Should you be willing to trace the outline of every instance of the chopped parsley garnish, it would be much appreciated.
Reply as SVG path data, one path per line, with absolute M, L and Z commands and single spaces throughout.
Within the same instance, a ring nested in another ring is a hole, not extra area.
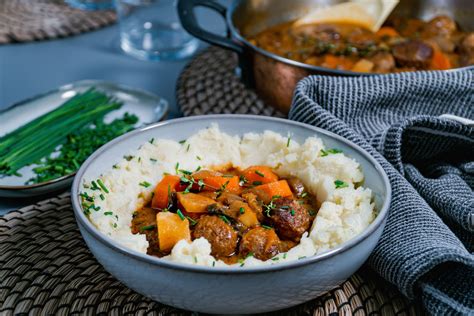
M 220 218 L 225 222 L 230 225 L 231 223 L 228 218 L 224 215 L 219 215 Z
M 261 181 L 253 181 L 252 184 L 256 186 L 261 185 L 264 183 Z
M 339 149 L 333 148 L 331 149 L 326 150 L 322 149 L 320 150 L 321 156 L 322 157 L 328 156 L 330 154 L 335 154 L 342 153 L 343 151 Z
M 142 231 L 152 230 L 155 229 L 156 225 L 149 225 L 147 226 L 143 226 L 139 229 Z
M 274 228 L 273 227 L 265 225 L 261 225 L 262 228 L 270 230 Z
M 186 218 L 183 214 L 181 210 L 179 209 L 178 208 L 177 213 L 180 218 L 180 219 L 184 221 Z
M 97 182 L 100 187 L 105 193 L 109 193 L 109 191 L 100 178 L 99 180 L 98 178 Z
M 261 177 L 264 177 L 264 174 L 261 172 L 257 170 L 255 170 L 255 173 Z
M 335 180 L 334 182 L 336 189 L 343 188 L 345 188 L 349 186 L 347 183 L 341 180 Z
M 241 213 L 239 214 L 244 214 L 245 212 L 245 211 L 244 207 L 240 207 L 239 211 Z
M 109 215 L 113 215 L 113 212 L 109 211 L 105 212 L 104 211 L 104 215 L 108 216 Z
M 146 188 L 150 187 L 151 185 L 149 182 L 145 181 L 141 182 L 138 184 Z

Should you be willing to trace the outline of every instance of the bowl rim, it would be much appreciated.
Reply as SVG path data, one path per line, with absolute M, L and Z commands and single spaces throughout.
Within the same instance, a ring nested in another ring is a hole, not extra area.
M 286 119 L 254 115 L 234 114 L 215 114 L 213 115 L 203 115 L 173 119 L 156 123 L 134 130 L 116 138 L 96 150 L 83 164 L 76 174 L 71 190 L 71 200 L 75 216 L 80 228 L 84 228 L 87 232 L 104 245 L 129 257 L 160 267 L 174 270 L 215 274 L 241 274 L 264 273 L 295 268 L 325 260 L 354 247 L 370 236 L 383 224 L 387 216 L 391 200 L 391 186 L 387 175 L 380 164 L 366 151 L 359 146 L 337 134 L 307 124 Z M 386 197 L 374 221 L 361 233 L 335 248 L 325 252 L 298 260 L 269 265 L 255 266 L 242 268 L 238 267 L 210 267 L 164 260 L 128 248 L 120 244 L 108 236 L 99 231 L 85 215 L 82 211 L 79 194 L 83 175 L 88 168 L 101 154 L 124 140 L 151 129 L 156 129 L 164 126 L 204 120 L 219 123 L 219 119 L 227 119 L 265 121 L 306 128 L 314 131 L 316 135 L 322 134 L 342 142 L 361 154 L 376 170 L 382 178 L 386 191 Z

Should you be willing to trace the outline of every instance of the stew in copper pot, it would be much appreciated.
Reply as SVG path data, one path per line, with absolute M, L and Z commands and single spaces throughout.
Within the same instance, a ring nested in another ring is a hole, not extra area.
M 421 70 L 441 70 L 474 65 L 474 32 L 464 32 L 459 29 L 455 21 L 446 16 L 438 16 L 427 22 L 419 19 L 395 18 L 388 20 L 378 32 L 374 33 L 358 25 L 342 23 L 320 24 L 312 24 L 296 26 L 291 22 L 275 26 L 264 31 L 249 39 L 251 43 L 272 53 L 297 61 L 316 66 L 349 71 L 372 73 L 388 73 Z

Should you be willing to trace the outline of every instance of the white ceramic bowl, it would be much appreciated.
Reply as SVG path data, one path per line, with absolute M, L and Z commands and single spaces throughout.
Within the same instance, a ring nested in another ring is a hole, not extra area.
M 379 164 L 366 152 L 359 147 L 339 136 L 305 124 L 275 118 L 244 115 L 207 115 L 172 120 L 152 125 L 126 134 L 114 140 L 97 150 L 82 166 L 75 177 L 72 189 L 72 201 L 79 228 L 89 248 L 100 263 L 113 275 L 132 289 L 162 303 L 189 310 L 210 313 L 226 314 L 266 312 L 296 305 L 312 299 L 337 286 L 353 274 L 366 260 L 378 241 L 385 225 L 391 194 L 390 184 L 386 175 Z M 301 142 L 309 136 L 319 136 L 328 147 L 340 148 L 349 156 L 354 158 L 361 164 L 365 177 L 364 186 L 368 187 L 374 192 L 376 206 L 378 213 L 377 217 L 363 233 L 332 250 L 321 254 L 296 261 L 266 266 L 242 268 L 216 268 L 189 265 L 166 261 L 128 249 L 97 230 L 83 213 L 78 193 L 84 178 L 88 179 L 95 178 L 110 168 L 131 148 L 137 148 L 153 137 L 177 140 L 186 139 L 200 129 L 208 127 L 212 123 L 218 123 L 221 130 L 232 135 L 241 135 L 248 132 L 260 133 L 266 130 L 272 130 L 283 135 L 291 134 L 293 139 Z

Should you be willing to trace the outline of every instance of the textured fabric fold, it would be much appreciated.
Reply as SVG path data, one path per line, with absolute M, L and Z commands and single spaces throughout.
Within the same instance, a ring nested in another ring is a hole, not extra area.
M 407 297 L 420 299 L 429 313 L 437 314 L 468 314 L 474 311 L 474 290 L 474 258 L 472 254 L 474 198 L 472 184 L 474 157 L 474 128 L 454 121 L 438 118 L 444 113 L 474 119 L 474 71 L 459 71 L 454 72 L 417 72 L 378 76 L 345 78 L 314 76 L 303 79 L 296 88 L 289 118 L 326 129 L 342 136 L 360 145 L 378 160 L 389 176 L 393 195 L 387 224 L 381 239 L 368 263 L 385 278 L 397 286 Z

